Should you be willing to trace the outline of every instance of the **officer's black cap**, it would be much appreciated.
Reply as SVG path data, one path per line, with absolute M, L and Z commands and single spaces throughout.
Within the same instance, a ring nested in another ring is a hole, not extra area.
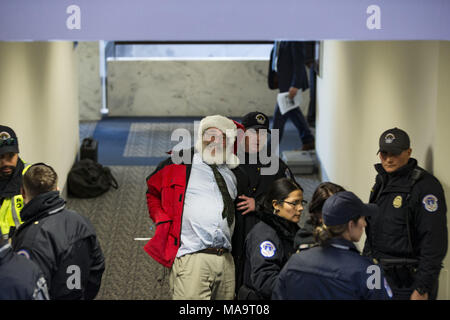
M 396 127 L 391 129 L 387 130 L 381 134 L 379 141 L 379 148 L 378 152 L 387 152 L 392 154 L 397 155 L 410 148 L 410 140 L 408 134 L 404 131 Z
M 6 153 L 19 153 L 18 140 L 14 130 L 7 126 L 0 125 L 0 155 L 2 155 Z
M 269 123 L 269 118 L 264 113 L 257 111 L 253 112 L 251 112 L 247 114 L 243 117 L 242 124 L 245 128 L 245 130 L 250 129 L 266 129 L 270 134 Z
M 326 200 L 322 209 L 323 221 L 326 226 L 331 226 L 342 225 L 359 216 L 371 216 L 376 214 L 378 210 L 377 204 L 364 204 L 353 192 L 347 191 L 342 191 L 333 195 Z

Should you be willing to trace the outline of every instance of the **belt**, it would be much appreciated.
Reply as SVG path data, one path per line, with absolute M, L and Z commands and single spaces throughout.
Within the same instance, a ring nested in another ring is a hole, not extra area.
M 200 253 L 213 254 L 220 256 L 224 254 L 229 252 L 229 250 L 225 248 L 208 248 L 201 250 L 196 253 Z

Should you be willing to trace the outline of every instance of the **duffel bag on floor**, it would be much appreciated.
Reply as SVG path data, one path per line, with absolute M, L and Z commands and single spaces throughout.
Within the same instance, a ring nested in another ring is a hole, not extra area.
M 67 181 L 68 191 L 68 195 L 80 198 L 91 198 L 96 197 L 108 191 L 112 187 L 116 189 L 118 188 L 118 184 L 108 167 L 105 167 L 98 163 L 90 159 L 86 158 L 75 163 L 69 172 Z

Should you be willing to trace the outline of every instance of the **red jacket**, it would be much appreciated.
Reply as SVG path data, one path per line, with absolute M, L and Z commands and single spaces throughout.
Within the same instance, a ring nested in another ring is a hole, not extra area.
M 190 172 L 191 165 L 181 164 L 174 164 L 170 158 L 161 163 L 157 168 L 147 179 L 147 184 L 148 188 L 147 195 L 147 203 L 151 219 L 154 221 L 156 229 L 154 235 L 144 247 L 144 249 L 151 257 L 164 266 L 169 268 L 172 266 L 180 245 L 181 225 L 185 193 Z
M 186 189 L 190 175 L 192 165 L 190 164 L 174 164 L 170 157 L 158 165 L 154 172 L 147 179 L 147 201 L 150 217 L 154 222 L 156 227 L 155 234 L 143 248 L 151 257 L 164 266 L 170 268 L 174 261 L 180 245 L 181 228 L 183 208 Z M 239 129 L 245 129 L 240 123 L 234 122 Z M 191 150 L 191 163 L 194 153 L 194 147 Z M 238 135 L 238 140 L 243 137 Z M 235 153 L 237 144 L 235 142 Z M 190 151 L 186 149 L 184 152 Z

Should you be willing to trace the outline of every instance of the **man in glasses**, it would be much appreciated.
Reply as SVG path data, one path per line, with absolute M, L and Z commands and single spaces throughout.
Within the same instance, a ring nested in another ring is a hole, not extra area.
M 23 199 L 20 190 L 22 183 L 22 176 L 28 167 L 19 156 L 19 148 L 17 136 L 13 129 L 7 126 L 0 125 L 0 226 L 3 239 L 8 239 L 14 231 L 22 222 L 20 216 L 20 212 L 23 207 Z
M 379 214 L 368 218 L 366 230 L 367 237 L 364 249 L 364 254 L 379 261 L 383 268 L 395 299 L 427 300 L 436 298 L 440 270 L 447 251 L 447 239 L 446 204 L 444 192 L 440 183 L 434 176 L 418 166 L 417 160 L 411 157 L 412 151 L 408 134 L 399 128 L 393 128 L 382 133 L 379 140 L 379 148 L 378 152 L 381 163 L 374 165 L 378 174 L 370 196 L 370 202 L 379 205 Z
M 233 256 L 235 261 L 236 275 L 236 290 L 240 289 L 243 279 L 243 273 L 245 262 L 244 243 L 247 235 L 256 223 L 260 221 L 256 214 L 256 208 L 258 203 L 262 203 L 263 199 L 275 180 L 282 178 L 288 178 L 295 181 L 294 176 L 287 165 L 275 154 L 271 154 L 268 141 L 268 136 L 271 132 L 269 128 L 269 118 L 264 113 L 257 111 L 245 114 L 241 123 L 245 128 L 244 139 L 241 139 L 241 148 L 245 150 L 244 161 L 240 161 L 240 168 L 247 180 L 244 184 L 248 186 L 247 192 L 238 196 L 237 201 L 236 224 L 233 236 Z M 264 171 L 270 167 L 276 170 Z M 241 173 L 237 170 L 237 174 Z

